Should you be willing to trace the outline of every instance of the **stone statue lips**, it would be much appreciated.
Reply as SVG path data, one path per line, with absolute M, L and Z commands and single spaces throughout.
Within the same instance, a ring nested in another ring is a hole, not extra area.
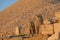
M 0 0 L 0 11 L 2 11 L 10 6 L 16 2 L 18 1 L 16 0 Z

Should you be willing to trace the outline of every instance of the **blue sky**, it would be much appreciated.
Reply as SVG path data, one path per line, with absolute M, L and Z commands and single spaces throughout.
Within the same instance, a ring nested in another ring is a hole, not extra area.
M 4 10 L 16 2 L 18 1 L 16 0 L 0 0 L 0 11 L 3 11 Z

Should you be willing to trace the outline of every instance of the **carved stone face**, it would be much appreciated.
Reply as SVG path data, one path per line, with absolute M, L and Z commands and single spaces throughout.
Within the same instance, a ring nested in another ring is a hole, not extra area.
M 2 11 L 10 6 L 16 2 L 18 1 L 16 0 L 0 0 L 0 11 Z

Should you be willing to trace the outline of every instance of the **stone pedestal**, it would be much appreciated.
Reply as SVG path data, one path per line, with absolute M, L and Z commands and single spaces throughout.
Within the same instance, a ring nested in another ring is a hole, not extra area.
M 60 33 L 58 33 L 60 32 L 56 33 L 49 37 L 48 40 L 60 40 Z
M 53 34 L 53 25 L 49 24 L 50 25 L 42 25 L 40 28 L 40 33 L 43 34 Z
M 55 23 L 54 25 L 54 29 L 55 33 L 60 32 L 60 23 Z
M 15 34 L 14 32 L 15 35 L 19 35 L 19 27 L 17 25 L 15 28 Z

